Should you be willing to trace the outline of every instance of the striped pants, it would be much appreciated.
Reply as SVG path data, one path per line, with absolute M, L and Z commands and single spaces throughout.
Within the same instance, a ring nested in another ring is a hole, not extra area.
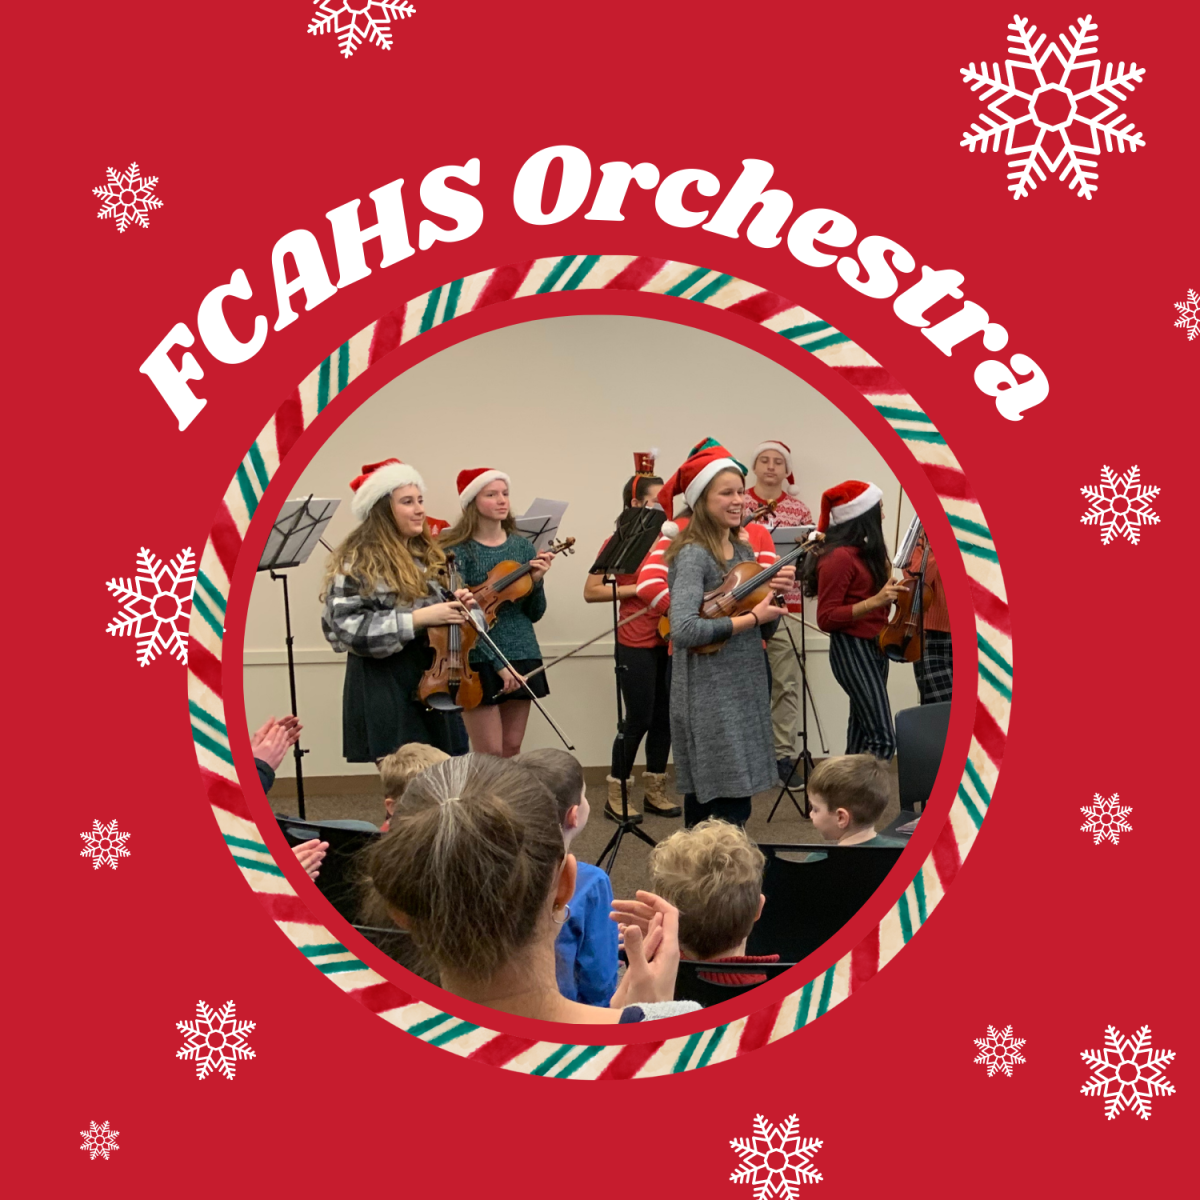
M 952 700 L 953 668 L 951 635 L 947 632 L 925 629 L 924 634 L 924 657 L 913 665 L 922 705 Z
M 850 713 L 847 736 L 847 754 L 869 753 L 878 758 L 890 761 L 896 752 L 895 733 L 887 690 L 888 662 L 873 639 L 860 638 L 833 630 L 829 635 L 829 658 L 834 677 L 850 699 Z

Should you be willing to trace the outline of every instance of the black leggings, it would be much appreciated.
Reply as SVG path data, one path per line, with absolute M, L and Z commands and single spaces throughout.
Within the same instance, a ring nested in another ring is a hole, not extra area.
M 612 772 L 614 779 L 629 778 L 643 737 L 646 741 L 647 771 L 657 774 L 665 773 L 671 742 L 670 715 L 670 658 L 665 645 L 650 648 L 630 647 L 618 644 L 618 663 L 623 669 L 619 677 L 625 711 L 625 732 L 614 739 L 612 751 Z
M 704 803 L 698 801 L 696 794 L 687 792 L 684 797 L 684 827 L 690 828 L 709 818 L 717 818 L 743 828 L 751 814 L 752 808 L 752 798 L 748 796 L 735 798 L 716 798 Z

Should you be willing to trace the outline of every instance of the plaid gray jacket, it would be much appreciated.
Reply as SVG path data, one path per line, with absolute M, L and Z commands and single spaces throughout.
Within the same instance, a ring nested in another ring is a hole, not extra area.
M 438 602 L 433 592 L 411 604 L 398 599 L 396 594 L 380 582 L 371 596 L 361 596 L 359 580 L 340 573 L 335 575 L 327 591 L 321 624 L 325 638 L 337 652 L 349 652 L 365 657 L 384 658 L 401 651 L 416 635 L 412 616 L 414 609 Z

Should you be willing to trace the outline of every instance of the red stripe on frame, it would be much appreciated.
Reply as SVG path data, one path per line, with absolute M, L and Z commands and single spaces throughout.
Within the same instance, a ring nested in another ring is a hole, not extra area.
M 621 271 L 606 285 L 606 289 L 636 290 L 641 288 L 660 272 L 663 266 L 671 260 L 664 258 L 638 257 Z
M 242 539 L 227 505 L 223 501 L 216 514 L 210 534 L 210 540 L 228 579 L 232 580 L 238 556 L 241 549 Z
M 968 580 L 976 613 L 991 626 L 1011 638 L 1011 622 L 1008 604 L 971 577 Z
M 209 800 L 212 805 L 248 821 L 253 820 L 242 791 L 239 786 L 202 767 L 201 772 L 204 780 Z
M 795 307 L 794 303 L 775 293 L 768 291 L 764 291 L 729 306 L 725 311 L 743 318 L 759 323 L 766 320 L 782 311 Z
M 273 921 L 312 925 L 322 924 L 313 914 L 304 901 L 298 895 L 256 892 L 257 897 Z
M 199 642 L 189 638 L 188 653 L 188 667 L 203 683 L 219 697 L 222 695 L 221 686 L 221 662 Z
M 403 304 L 376 322 L 368 354 L 368 366 L 372 365 L 400 345 L 407 305 Z
M 278 458 L 281 464 L 304 430 L 303 407 L 298 387 L 283 403 L 275 414 L 275 422 L 276 442 Z
M 885 368 L 877 366 L 834 366 L 834 371 L 843 379 L 861 392 L 876 395 L 908 395 L 908 389 L 892 377 Z
M 470 1060 L 498 1067 L 503 1066 L 524 1051 L 537 1044 L 535 1040 L 502 1034 L 481 1046 L 466 1056 Z
M 347 994 L 373 1013 L 379 1013 L 413 1004 L 414 999 L 390 982 L 385 981 L 380 983 L 361 988 L 347 990 Z
M 939 496 L 966 501 L 978 502 L 976 497 L 965 475 L 960 471 L 952 468 L 925 463 L 920 463 L 921 467 Z
M 880 951 L 879 930 L 877 925 L 851 952 L 850 992 L 852 993 L 874 976 L 878 972 Z
M 472 310 L 475 311 L 485 306 L 511 300 L 530 272 L 535 260 L 525 262 L 510 265 L 496 269 L 480 294 Z
M 659 1041 L 625 1046 L 596 1078 L 600 1080 L 625 1079 L 630 1078 L 647 1063 L 664 1043 Z
M 782 1001 L 753 1013 L 748 1017 L 739 1042 L 738 1053 L 748 1052 L 759 1048 L 767 1043 L 781 1007 Z
M 951 822 L 947 820 L 940 831 L 932 849 L 935 869 L 944 892 L 948 890 L 955 879 L 962 862 Z
M 1002 760 L 1006 739 L 1004 732 L 984 705 L 981 703 L 976 706 L 976 714 L 973 732 L 976 739 L 997 767 Z

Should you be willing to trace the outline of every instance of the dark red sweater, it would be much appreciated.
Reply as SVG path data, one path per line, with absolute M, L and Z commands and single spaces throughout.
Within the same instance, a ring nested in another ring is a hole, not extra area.
M 821 555 L 818 561 L 818 585 L 817 624 L 820 629 L 827 632 L 836 631 L 860 638 L 874 638 L 887 624 L 889 608 L 883 607 L 873 610 L 856 620 L 851 616 L 854 605 L 875 595 L 878 590 L 858 550 L 848 546 L 838 546 Z

